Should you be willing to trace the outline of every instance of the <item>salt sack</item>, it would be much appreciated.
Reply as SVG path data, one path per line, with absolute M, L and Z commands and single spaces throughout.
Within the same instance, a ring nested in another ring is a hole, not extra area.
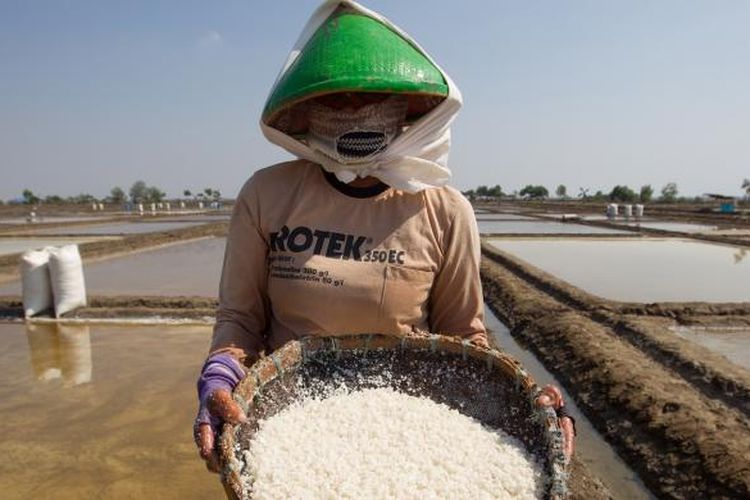
M 65 313 L 87 304 L 82 262 L 77 245 L 67 245 L 60 247 L 52 247 L 48 249 L 50 255 L 49 268 L 54 302 L 55 316 L 59 317 Z
M 46 248 L 41 250 L 31 250 L 27 251 L 22 254 L 20 263 L 22 279 L 22 289 L 24 314 L 27 318 L 39 313 L 52 307 L 53 300 L 49 269 L 50 254 Z
M 385 387 L 352 392 L 344 389 L 325 399 L 308 398 L 293 404 L 272 417 L 262 421 L 243 456 L 245 489 L 253 499 L 300 498 L 444 498 L 457 499 L 524 498 L 534 499 L 543 497 L 544 483 L 542 468 L 526 450 L 521 442 L 501 431 L 485 427 L 478 421 L 444 405 L 422 397 L 414 397 Z

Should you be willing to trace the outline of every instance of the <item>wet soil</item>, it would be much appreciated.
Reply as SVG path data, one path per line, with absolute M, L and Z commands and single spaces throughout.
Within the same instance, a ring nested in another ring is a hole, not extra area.
M 557 297 L 546 292 L 522 273 L 517 274 L 490 257 L 482 262 L 482 276 L 487 302 L 491 309 L 511 327 L 512 334 L 526 344 L 555 376 L 561 380 L 594 425 L 640 475 L 644 482 L 657 496 L 666 498 L 747 497 L 750 493 L 750 423 L 747 414 L 740 409 L 743 398 L 738 395 L 733 383 L 744 384 L 742 377 L 726 360 L 713 359 L 703 365 L 696 358 L 711 352 L 691 351 L 692 346 L 675 348 L 673 358 L 696 364 L 691 373 L 700 373 L 705 367 L 713 367 L 713 382 L 724 376 L 732 383 L 714 385 L 706 380 L 700 388 L 680 371 L 680 366 L 667 363 L 657 353 L 670 353 L 667 342 L 646 325 L 627 323 L 633 318 L 618 318 L 616 309 L 603 302 L 588 303 L 585 296 Z M 623 333 L 623 328 L 631 328 L 635 334 L 629 339 Z M 640 345 L 651 342 L 651 347 Z

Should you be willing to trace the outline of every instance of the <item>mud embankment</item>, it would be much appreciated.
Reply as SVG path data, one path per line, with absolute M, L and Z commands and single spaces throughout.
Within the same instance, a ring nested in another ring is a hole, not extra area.
M 482 264 L 482 277 L 487 302 L 491 309 L 511 327 L 512 334 L 531 349 L 545 365 L 566 387 L 595 426 L 640 476 L 655 494 L 667 498 L 744 497 L 750 495 L 750 421 L 735 407 L 706 394 L 675 371 L 642 350 L 638 343 L 626 339 L 607 323 L 617 311 L 602 303 L 586 305 L 584 297 L 569 294 L 568 300 L 562 300 L 540 289 L 533 283 L 493 260 L 485 257 Z
M 606 327 L 636 347 L 656 361 L 673 370 L 680 376 L 710 397 L 719 399 L 750 416 L 750 374 L 706 348 L 679 337 L 657 322 L 648 320 L 643 316 L 655 316 L 673 318 L 680 324 L 702 324 L 709 318 L 722 318 L 738 323 L 750 321 L 750 303 L 713 304 L 701 302 L 638 304 L 606 300 L 585 292 L 550 274 L 536 268 L 507 253 L 488 245 L 483 245 L 482 250 L 485 258 L 500 264 L 540 291 Z

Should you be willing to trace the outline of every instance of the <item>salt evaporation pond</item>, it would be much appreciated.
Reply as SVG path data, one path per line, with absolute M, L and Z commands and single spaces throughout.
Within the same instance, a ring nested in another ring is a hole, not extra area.
M 671 328 L 676 334 L 685 339 L 699 344 L 717 353 L 722 355 L 731 362 L 743 368 L 750 370 L 750 327 L 723 327 L 678 326 Z
M 90 294 L 113 295 L 161 295 L 170 296 L 189 295 L 211 297 L 217 297 L 225 247 L 226 238 L 206 238 L 200 240 L 166 246 L 113 259 L 88 264 L 84 268 L 87 289 Z
M 29 222 L 26 216 L 20 217 L 0 218 L 0 224 L 14 224 L 12 225 L 27 224 L 32 225 L 38 223 L 56 223 L 98 221 L 110 218 L 109 216 L 49 216 L 37 215 L 35 222 Z M 111 217 L 113 217 L 117 214 L 113 214 Z
M 670 222 L 617 222 L 632 227 L 639 227 L 643 228 L 667 231 L 687 233 L 695 233 L 711 231 L 718 228 L 715 226 L 690 223 Z
M 229 221 L 231 217 L 231 213 L 226 213 L 222 214 L 200 214 L 180 215 L 176 215 L 168 217 L 163 217 L 158 220 L 160 221 L 199 221 L 211 222 L 222 221 Z
M 155 221 L 151 222 L 137 222 L 95 225 L 91 226 L 76 226 L 52 228 L 46 228 L 33 231 L 33 234 L 45 235 L 50 234 L 103 235 L 125 235 L 167 231 L 196 226 L 204 224 L 200 222 L 184 221 L 180 222 L 174 221 Z M 207 223 L 212 221 L 204 221 Z
M 88 498 L 180 498 L 190 499 L 221 498 L 225 495 L 216 475 L 207 472 L 193 444 L 192 425 L 196 410 L 195 382 L 210 342 L 211 328 L 204 326 L 73 326 L 39 325 L 28 329 L 22 324 L 0 324 L 0 364 L 7 376 L 0 378 L 0 416 L 5 430 L 0 444 L 0 490 L 4 499 L 52 498 L 62 500 Z
M 527 216 L 515 214 L 507 213 L 481 213 L 476 215 L 476 219 L 479 221 L 484 221 L 501 220 L 514 221 L 518 220 L 533 221 L 537 219 Z
M 563 394 L 568 412 L 575 418 L 578 434 L 576 438 L 576 455 L 616 498 L 645 499 L 653 497 L 637 475 L 617 454 L 613 449 L 596 430 L 588 419 L 580 410 L 575 401 L 559 382 L 532 353 L 519 344 L 511 334 L 507 326 L 500 321 L 489 308 L 485 306 L 485 324 L 500 349 L 517 359 L 540 387 L 553 384 L 560 388 Z
M 87 293 L 97 295 L 137 295 L 194 296 L 217 297 L 226 238 L 204 238 L 196 240 L 159 247 L 105 260 L 84 264 L 84 271 Z M 20 280 L 0 285 L 0 295 L 20 295 L 22 291 Z
M 48 246 L 58 246 L 70 244 L 80 244 L 95 241 L 109 240 L 114 238 L 103 237 L 45 237 L 41 238 L 33 237 L 0 237 L 0 256 L 21 253 L 27 250 L 38 249 Z
M 612 300 L 634 302 L 683 302 L 687 301 L 720 302 L 750 302 L 750 259 L 736 259 L 743 249 L 737 247 L 679 239 L 629 239 L 589 240 L 570 238 L 548 239 L 490 239 L 490 243 L 497 248 L 510 253 L 541 269 L 593 294 Z
M 632 234 L 627 231 L 589 226 L 578 224 L 538 221 L 508 221 L 486 220 L 477 220 L 480 233 L 485 234 L 601 234 L 605 235 L 620 234 Z

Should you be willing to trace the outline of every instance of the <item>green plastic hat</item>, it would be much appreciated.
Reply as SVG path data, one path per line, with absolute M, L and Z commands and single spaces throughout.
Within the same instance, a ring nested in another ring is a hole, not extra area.
M 338 92 L 379 92 L 426 95 L 443 98 L 448 95 L 448 86 L 439 69 L 412 44 L 377 20 L 362 14 L 344 11 L 336 13 L 326 20 L 312 36 L 294 62 L 280 79 L 268 99 L 263 112 L 263 119 L 267 124 L 279 112 L 292 105 L 308 98 Z

